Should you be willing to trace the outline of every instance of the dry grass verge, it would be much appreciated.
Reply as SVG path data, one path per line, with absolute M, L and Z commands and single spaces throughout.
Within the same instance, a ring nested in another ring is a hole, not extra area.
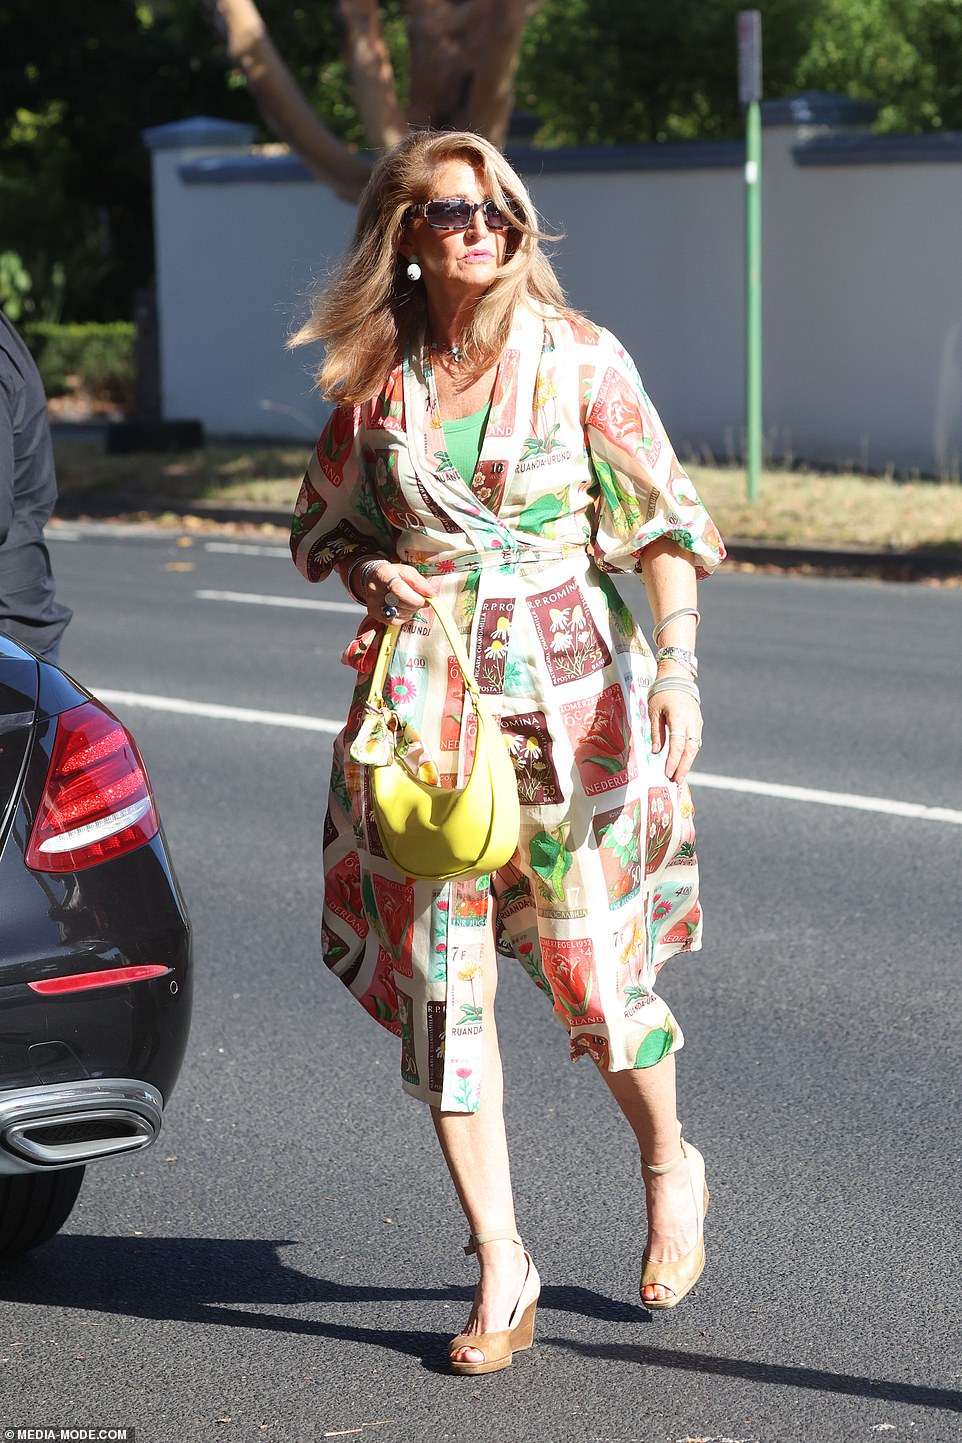
M 689 471 L 724 536 L 788 545 L 881 548 L 962 550 L 962 483 L 911 481 L 809 471 L 768 471 L 763 474 L 759 502 L 748 504 L 743 470 L 692 464 Z M 309 446 L 254 446 L 210 444 L 201 451 L 172 454 L 106 455 L 99 446 L 64 441 L 55 447 L 60 490 L 75 499 L 85 491 L 102 497 L 114 491 L 129 501 L 141 499 L 149 512 L 152 498 L 247 503 L 287 510 L 292 507 Z

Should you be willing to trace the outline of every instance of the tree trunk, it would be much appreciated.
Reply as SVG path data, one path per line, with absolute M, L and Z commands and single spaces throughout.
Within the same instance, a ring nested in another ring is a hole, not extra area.
M 253 0 L 200 0 L 203 9 L 224 40 L 230 56 L 245 74 L 248 85 L 271 129 L 299 155 L 318 178 L 324 181 L 344 200 L 356 202 L 370 173 L 371 163 L 346 146 L 327 129 L 311 108 L 276 50 Z
M 477 56 L 470 97 L 467 128 L 479 132 L 501 148 L 506 142 L 514 103 L 515 83 L 523 34 L 527 21 L 543 6 L 544 0 L 494 0 L 488 6 L 484 46 Z
M 370 141 L 377 149 L 386 149 L 407 134 L 408 126 L 398 101 L 391 59 L 381 32 L 377 0 L 338 0 L 338 8 L 346 30 L 346 51 L 355 98 Z
M 503 147 L 508 133 L 521 40 L 526 23 L 545 0 L 407 0 L 412 92 L 407 119 L 400 109 L 390 57 L 383 37 L 377 0 L 336 0 L 346 33 L 346 48 L 357 104 L 372 144 L 382 150 L 406 135 L 409 126 L 476 131 Z M 198 0 L 225 43 L 230 56 L 244 72 L 248 85 L 269 125 L 337 195 L 356 202 L 372 166 L 333 135 L 314 113 L 274 46 L 253 0 Z
M 411 74 L 409 120 L 413 126 L 443 129 L 466 129 L 469 123 L 469 106 L 477 58 L 485 43 L 485 32 L 490 0 L 407 0 Z

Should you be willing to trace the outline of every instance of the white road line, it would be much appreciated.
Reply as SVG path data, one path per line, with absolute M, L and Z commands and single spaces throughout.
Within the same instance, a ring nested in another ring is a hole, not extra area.
M 758 795 L 925 820 L 962 825 L 962 811 L 863 795 L 799 787 L 703 773 L 691 773 L 690 780 L 693 786 L 748 793 Z
M 260 544 L 250 544 L 226 542 L 206 542 L 203 549 L 208 552 L 241 555 L 253 555 L 282 558 L 291 563 L 291 552 L 289 546 L 272 546 Z
M 138 707 L 153 710 L 214 719 L 288 728 L 335 735 L 341 731 L 343 723 L 315 717 L 238 707 L 108 689 L 95 689 L 95 696 L 111 705 Z
M 838 807 L 962 826 L 962 811 L 863 795 L 785 785 L 699 772 L 691 774 L 690 780 L 693 786 Z M 107 703 L 208 718 L 319 732 L 335 736 L 341 731 L 343 723 L 323 718 L 229 706 L 108 689 L 93 688 L 94 694 Z
M 301 598 L 287 597 L 204 589 L 195 592 L 195 597 L 202 600 L 288 608 L 350 613 L 358 617 L 363 613 L 359 604 Z

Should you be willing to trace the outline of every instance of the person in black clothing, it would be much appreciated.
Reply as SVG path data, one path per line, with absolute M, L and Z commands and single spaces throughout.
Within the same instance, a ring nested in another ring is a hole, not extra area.
M 60 639 L 71 617 L 71 610 L 57 601 L 48 552 L 43 539 L 43 529 L 56 504 L 57 490 L 50 429 L 42 378 L 24 342 L 7 317 L 0 310 L 0 629 L 56 663 Z

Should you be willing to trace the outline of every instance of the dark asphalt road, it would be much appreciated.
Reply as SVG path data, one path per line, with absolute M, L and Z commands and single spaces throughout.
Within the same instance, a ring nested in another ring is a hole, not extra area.
M 64 1234 L 2 1274 L 2 1426 L 135 1424 L 139 1443 L 248 1439 L 586 1443 L 813 1440 L 962 1438 L 960 1233 L 960 826 L 750 795 L 696 791 L 707 927 L 705 951 L 668 967 L 662 985 L 689 1038 L 680 1066 L 681 1117 L 708 1160 L 712 1197 L 705 1278 L 678 1313 L 650 1317 L 636 1302 L 645 1208 L 629 1137 L 589 1063 L 569 1066 L 565 1037 L 523 975 L 505 968 L 500 1005 L 519 1220 L 545 1281 L 536 1349 L 496 1378 L 454 1379 L 442 1371 L 443 1340 L 464 1322 L 475 1272 L 460 1252 L 464 1228 L 423 1111 L 398 1091 L 396 1046 L 321 969 L 316 946 L 320 836 L 331 741 L 329 735 L 120 706 L 147 757 L 196 927 L 197 999 L 191 1049 L 158 1146 L 135 1160 L 92 1168 Z M 959 592 L 893 585 L 724 575 L 704 587 L 700 652 L 708 722 L 705 772 L 962 808 Z M 336 660 L 353 627 L 349 614 L 198 599 L 200 589 L 341 602 L 336 584 L 312 590 L 271 550 L 210 551 L 209 543 L 93 531 L 53 545 L 61 595 L 76 608 L 63 662 L 90 686 L 331 718 L 343 714 L 351 678 Z

